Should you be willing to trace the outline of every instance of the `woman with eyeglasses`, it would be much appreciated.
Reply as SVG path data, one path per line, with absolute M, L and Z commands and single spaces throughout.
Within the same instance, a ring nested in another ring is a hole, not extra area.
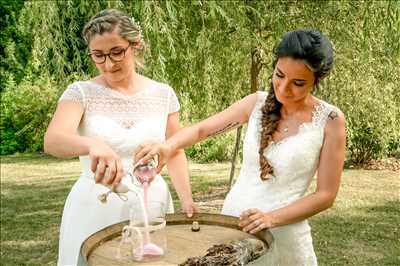
M 85 261 L 80 255 L 80 247 L 83 241 L 92 234 L 109 225 L 129 219 L 129 204 L 133 198 L 125 201 L 116 194 L 112 194 L 108 197 L 106 205 L 100 202 L 98 196 L 110 190 L 105 185 L 123 183 L 132 189 L 138 189 L 128 174 L 133 170 L 132 156 L 139 145 L 149 142 L 160 141 L 167 139 L 180 129 L 179 114 L 180 106 L 176 95 L 170 86 L 150 79 L 136 72 L 136 67 L 141 66 L 144 49 L 141 29 L 130 16 L 116 10 L 103 10 L 93 17 L 84 27 L 83 34 L 89 50 L 89 55 L 100 74 L 90 80 L 73 82 L 65 91 L 59 100 L 57 108 L 47 130 L 44 140 L 45 152 L 60 158 L 79 156 L 82 170 L 80 177 L 73 186 L 66 200 L 63 213 L 60 232 L 58 265 L 81 265 Z M 192 199 L 186 160 L 183 150 L 179 150 L 172 157 L 168 164 L 168 170 L 182 205 L 182 209 L 190 216 L 197 208 Z M 161 176 L 157 175 L 149 186 L 148 201 L 162 202 L 166 213 L 174 212 L 173 205 L 167 184 Z

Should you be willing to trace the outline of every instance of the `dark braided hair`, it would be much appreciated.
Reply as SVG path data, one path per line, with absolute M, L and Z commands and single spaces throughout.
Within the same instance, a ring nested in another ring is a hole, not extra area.
M 274 50 L 273 70 L 279 58 L 286 57 L 303 60 L 306 65 L 314 72 L 316 87 L 321 79 L 329 74 L 333 66 L 333 49 L 330 42 L 320 31 L 313 29 L 303 29 L 286 33 L 283 37 L 281 41 Z M 263 181 L 269 179 L 269 174 L 273 174 L 273 168 L 268 162 L 264 155 L 264 151 L 272 141 L 272 134 L 276 131 L 281 115 L 281 111 L 282 104 L 276 99 L 272 81 L 271 81 L 268 95 L 261 110 L 262 114 L 261 121 L 262 128 L 259 152 L 260 170 L 260 177 Z

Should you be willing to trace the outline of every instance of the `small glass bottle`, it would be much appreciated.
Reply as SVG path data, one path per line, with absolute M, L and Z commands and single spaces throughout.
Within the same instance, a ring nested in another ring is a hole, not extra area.
M 146 163 L 140 163 L 140 162 L 134 166 L 133 173 L 132 172 L 133 175 L 141 184 L 148 183 L 148 184 L 152 182 L 156 176 L 157 175 L 156 170 L 157 163 L 153 158 Z

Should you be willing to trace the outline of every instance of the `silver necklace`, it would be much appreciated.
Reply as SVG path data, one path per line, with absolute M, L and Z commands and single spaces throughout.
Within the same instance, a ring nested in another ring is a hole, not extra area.
M 287 119 L 284 126 L 282 130 L 285 134 L 286 133 L 289 131 L 289 124 L 295 121 L 292 117 L 289 117 L 289 119 Z
M 294 128 L 297 124 L 298 126 L 298 124 L 297 120 L 293 117 L 288 117 L 290 118 L 286 119 L 285 124 L 283 127 L 282 131 L 285 133 L 288 133 L 289 131 L 289 126 L 292 125 L 291 129 L 292 128 Z

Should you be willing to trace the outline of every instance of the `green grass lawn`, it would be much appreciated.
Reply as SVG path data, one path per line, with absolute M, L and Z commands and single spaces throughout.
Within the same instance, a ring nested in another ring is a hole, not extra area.
M 336 203 L 332 208 L 310 219 L 313 230 L 314 245 L 320 265 L 400 265 L 400 209 L 399 201 L 400 185 L 400 177 L 398 172 L 388 171 L 345 170 L 341 187 Z M 79 174 L 79 164 L 78 160 L 59 160 L 39 155 L 1 156 L 1 265 L 55 265 L 57 256 L 59 226 L 64 202 L 69 190 Z M 226 192 L 229 173 L 229 163 L 221 164 L 191 164 L 191 168 L 194 196 L 197 201 L 208 202 L 217 202 L 216 211 Z M 175 200 L 177 195 L 173 194 Z

